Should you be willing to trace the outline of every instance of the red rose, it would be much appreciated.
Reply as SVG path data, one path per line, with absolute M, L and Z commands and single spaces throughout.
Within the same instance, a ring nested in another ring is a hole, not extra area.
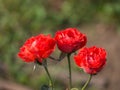
M 57 32 L 55 36 L 55 39 L 57 43 L 59 49 L 63 52 L 67 53 L 71 53 L 83 47 L 83 45 L 84 47 L 87 41 L 87 39 L 85 35 L 80 32 L 80 31 L 75 28 L 67 28 L 67 29 L 60 31 Z
M 20 53 L 19 51 L 18 56 L 22 59 L 24 60 L 22 61 L 29 62 L 35 62 L 33 61 L 38 60 L 40 62 L 42 62 L 42 59 L 47 58 L 53 51 L 55 47 L 55 43 L 56 43 L 54 39 L 53 38 L 52 39 L 50 35 L 46 35 L 46 36 L 42 34 L 39 35 L 34 37 L 29 38 L 20 49 Z
M 105 64 L 106 62 L 106 51 L 102 48 L 98 48 L 94 46 L 90 48 L 83 48 L 79 51 L 78 55 L 75 55 L 74 59 L 76 64 L 86 72 L 89 74 L 95 74 L 101 70 Z

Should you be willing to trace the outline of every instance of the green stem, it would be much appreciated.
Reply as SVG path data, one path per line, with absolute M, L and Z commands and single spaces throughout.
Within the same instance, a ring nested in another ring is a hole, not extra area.
M 44 68 L 48 76 L 50 81 L 50 85 L 52 88 L 52 90 L 53 90 L 53 82 L 49 72 L 47 66 L 47 64 L 44 65 L 43 63 Z
M 70 58 L 71 54 L 67 54 L 68 62 L 69 74 L 69 90 L 72 88 L 72 84 L 71 73 L 71 63 Z
M 85 90 L 85 89 L 90 82 L 92 77 L 92 75 L 90 74 L 88 79 L 86 83 L 84 85 L 81 90 Z

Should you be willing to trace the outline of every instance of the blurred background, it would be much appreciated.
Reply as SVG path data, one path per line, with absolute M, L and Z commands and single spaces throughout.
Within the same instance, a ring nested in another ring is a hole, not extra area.
M 0 0 L 0 90 L 40 90 L 40 87 L 45 84 L 48 84 L 48 79 L 44 70 L 43 67 L 38 66 L 34 72 L 33 69 L 34 63 L 26 63 L 16 56 L 20 48 L 23 44 L 25 40 L 32 36 L 42 33 L 46 34 L 51 33 L 54 37 L 54 33 L 58 30 L 64 29 L 68 27 L 74 27 L 78 28 L 81 32 L 86 34 L 88 38 L 87 46 L 89 47 L 93 45 L 100 47 L 104 47 L 107 51 L 107 64 L 101 72 L 94 76 L 87 90 L 120 90 L 120 52 L 120 41 L 119 43 L 120 35 L 120 0 Z M 64 90 L 68 87 L 67 82 L 68 84 L 68 70 L 66 57 L 63 61 L 59 62 L 55 62 L 49 63 L 49 69 L 55 83 L 56 90 Z M 72 71 L 73 83 L 73 87 L 80 87 L 84 84 L 88 77 L 88 75 L 84 73 L 76 66 L 72 59 Z M 56 50 L 52 55 L 56 57 L 59 56 L 60 51 Z M 70 58 L 73 59 L 73 56 Z M 48 61 L 51 62 L 51 60 Z

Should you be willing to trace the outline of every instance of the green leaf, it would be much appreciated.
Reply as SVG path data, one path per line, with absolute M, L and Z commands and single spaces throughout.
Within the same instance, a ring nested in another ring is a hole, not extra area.
M 42 85 L 40 90 L 50 90 L 49 86 L 47 85 Z
M 73 88 L 70 90 L 80 90 L 77 88 Z

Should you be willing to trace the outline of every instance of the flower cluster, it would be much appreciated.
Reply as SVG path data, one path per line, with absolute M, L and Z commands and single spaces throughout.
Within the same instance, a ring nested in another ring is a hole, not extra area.
M 78 29 L 74 28 L 68 28 L 64 30 L 60 30 L 55 33 L 55 37 L 53 39 L 50 35 L 46 35 L 40 34 L 40 35 L 29 38 L 20 49 L 18 56 L 26 62 L 36 62 L 36 61 L 42 64 L 45 59 L 46 61 L 46 57 L 47 59 L 55 49 L 56 44 L 57 45 L 60 51 L 67 54 L 68 56 L 75 52 L 78 50 L 79 50 L 78 54 L 74 55 L 74 60 L 77 66 L 84 70 L 87 73 L 91 75 L 96 74 L 103 68 L 106 63 L 106 53 L 105 49 L 98 47 L 94 46 L 90 47 L 91 48 L 86 47 L 87 39 L 86 35 L 80 32 Z M 68 57 L 69 65 L 70 63 L 69 59 L 71 59 Z M 71 69 L 68 70 L 71 72 Z M 49 75 L 50 78 L 50 75 L 48 74 Z M 45 67 L 46 69 L 46 66 Z M 47 72 L 48 73 L 48 70 Z M 70 81 L 71 83 L 71 80 Z
M 90 74 L 95 74 L 101 70 L 105 64 L 106 62 L 106 53 L 104 49 L 102 48 L 98 48 L 94 46 L 90 48 L 86 48 L 86 47 L 81 49 L 78 54 L 79 55 L 77 55 L 74 57 L 75 61 L 76 64 L 80 67 L 84 69 L 84 71 Z
M 74 52 L 79 49 L 86 45 L 87 39 L 85 35 L 80 32 L 80 31 L 75 28 L 67 28 L 67 29 L 60 31 L 56 32 L 55 39 L 57 43 L 58 47 L 61 51 L 66 53 L 70 53 Z
M 37 60 L 41 63 L 44 58 L 46 58 L 54 51 L 56 42 L 54 38 L 53 39 L 50 35 L 46 35 L 40 34 L 40 35 L 33 37 L 29 38 L 25 43 L 20 49 L 20 53 L 19 51 L 18 56 L 24 60 L 26 62 L 35 62 Z

